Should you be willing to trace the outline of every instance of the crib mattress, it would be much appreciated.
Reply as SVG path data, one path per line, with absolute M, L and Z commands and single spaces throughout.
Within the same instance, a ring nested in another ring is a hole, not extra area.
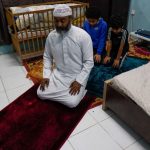
M 111 82 L 113 87 L 118 90 L 119 90 L 123 93 L 129 97 L 136 103 L 149 115 L 150 115 L 150 61 L 148 64 L 141 66 L 137 68 L 121 74 L 117 76 L 114 77 Z
M 35 28 L 35 26 L 42 28 L 44 24 L 44 27 L 47 27 L 52 26 L 53 18 L 52 14 L 52 10 L 49 9 L 53 9 L 59 4 L 55 4 L 51 5 L 41 5 L 37 6 L 21 7 L 10 7 L 11 12 L 15 15 L 15 23 L 17 27 L 18 30 L 20 31 L 26 28 L 30 28 L 31 29 Z M 69 3 L 66 4 L 73 7 L 74 5 L 75 7 L 75 9 L 73 9 L 73 19 L 81 19 L 80 21 L 82 21 L 82 17 L 84 16 L 85 7 L 81 7 L 81 4 Z M 45 10 L 42 12 L 37 12 L 35 11 Z M 17 14 L 20 13 L 24 13 L 20 15 Z
M 11 10 L 13 14 L 22 13 L 30 12 L 33 11 L 37 11 L 50 9 L 54 9 L 58 4 L 53 4 L 51 5 L 43 5 L 35 6 L 21 7 L 17 6 L 19 7 L 10 7 L 10 11 Z M 66 3 L 67 5 L 71 7 L 74 6 L 79 6 L 82 4 L 70 3 Z M 79 8 L 78 11 L 80 11 Z
M 18 39 L 20 40 L 22 40 L 25 39 L 23 40 L 28 39 L 32 39 L 38 37 L 45 37 L 43 36 L 47 37 L 47 35 L 48 35 L 51 30 L 52 32 L 52 29 L 43 30 L 41 29 L 42 30 L 38 30 L 34 31 L 36 30 L 30 31 L 32 30 L 22 31 L 18 32 Z

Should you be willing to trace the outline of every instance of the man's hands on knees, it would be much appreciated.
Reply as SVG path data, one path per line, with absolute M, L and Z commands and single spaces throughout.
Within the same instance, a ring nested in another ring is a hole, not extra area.
M 47 78 L 43 78 L 45 79 L 42 79 L 40 86 L 40 90 L 44 91 L 46 86 L 47 88 L 49 84 L 49 79 Z
M 72 95 L 74 95 L 79 94 L 81 86 L 81 84 L 76 81 L 75 81 L 71 83 L 70 88 L 69 94 L 70 93 Z

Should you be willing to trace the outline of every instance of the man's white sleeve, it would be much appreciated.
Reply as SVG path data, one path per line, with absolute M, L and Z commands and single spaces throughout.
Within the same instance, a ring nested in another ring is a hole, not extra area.
M 52 53 L 51 54 L 51 49 L 49 39 L 49 35 L 46 40 L 45 48 L 43 58 L 43 78 L 49 78 L 51 73 L 51 68 L 53 60 Z
M 94 64 L 93 59 L 93 50 L 92 41 L 90 37 L 91 36 L 84 36 L 86 37 L 82 37 L 81 47 L 83 56 L 82 55 L 83 63 L 83 67 L 80 74 L 78 76 L 77 74 L 76 81 L 78 82 L 82 85 L 85 85 L 87 82 L 90 72 L 93 67 Z

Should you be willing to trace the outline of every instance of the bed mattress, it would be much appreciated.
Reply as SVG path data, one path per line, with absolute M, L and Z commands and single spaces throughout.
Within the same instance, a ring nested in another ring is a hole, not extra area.
M 132 70 L 126 72 L 114 77 L 111 81 L 112 85 L 115 89 L 120 90 L 121 92 L 129 97 L 136 103 L 150 116 L 150 61 L 149 63 Z

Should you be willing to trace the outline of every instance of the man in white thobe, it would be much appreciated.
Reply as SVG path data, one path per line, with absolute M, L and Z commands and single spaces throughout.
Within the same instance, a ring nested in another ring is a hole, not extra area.
M 47 38 L 45 46 L 44 57 L 43 55 L 44 62 L 43 75 L 43 79 L 37 91 L 37 95 L 42 99 L 56 101 L 65 105 L 71 108 L 76 107 L 85 95 L 86 91 L 85 89 L 90 72 L 93 66 L 93 51 L 92 42 L 90 37 L 85 31 L 80 28 L 76 27 L 71 24 L 72 16 L 72 11 L 70 7 L 64 4 L 60 4 L 55 8 L 53 12 L 55 27 L 56 29 L 51 32 L 50 33 Z M 54 59 L 56 68 L 53 70 L 51 70 Z

